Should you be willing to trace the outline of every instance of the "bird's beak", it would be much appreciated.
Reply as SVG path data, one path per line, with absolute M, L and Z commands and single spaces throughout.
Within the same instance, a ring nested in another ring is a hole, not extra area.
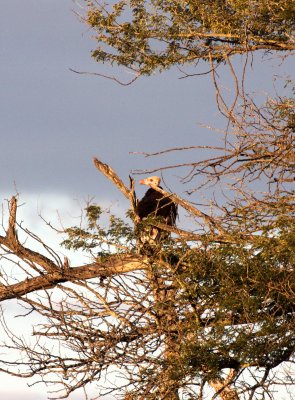
M 145 179 L 142 179 L 142 181 L 141 179 L 139 183 L 144 185 L 145 183 Z

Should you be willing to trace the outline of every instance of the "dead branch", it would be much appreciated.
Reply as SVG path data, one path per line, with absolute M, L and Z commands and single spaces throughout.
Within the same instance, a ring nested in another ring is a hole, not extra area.
M 122 255 L 110 255 L 107 260 L 101 261 L 98 259 L 93 263 L 76 267 L 70 267 L 69 259 L 65 258 L 63 263 L 57 261 L 61 259 L 56 253 L 42 242 L 41 243 L 50 253 L 55 258 L 56 263 L 50 258 L 23 245 L 18 239 L 16 229 L 17 199 L 14 195 L 9 204 L 9 221 L 6 236 L 0 235 L 0 244 L 6 252 L 8 250 L 20 260 L 24 262 L 27 268 L 31 268 L 40 275 L 31 277 L 28 272 L 28 276 L 22 281 L 15 284 L 5 283 L 0 285 L 0 301 L 20 297 L 39 290 L 43 290 L 53 288 L 59 284 L 66 282 L 73 282 L 85 280 L 93 278 L 109 277 L 137 270 L 144 270 L 146 266 L 144 259 L 138 255 L 126 254 Z M 111 168 L 104 164 L 100 163 L 100 168 L 105 171 L 124 192 L 129 195 L 135 205 L 136 199 L 133 186 L 131 192 L 127 189 Z M 31 236 L 37 241 L 36 235 Z
M 116 173 L 109 165 L 102 162 L 96 158 L 94 158 L 93 161 L 96 168 L 111 181 L 114 185 L 118 187 L 119 189 L 127 199 L 130 199 L 132 195 L 131 191 L 127 188 L 123 182 L 118 176 Z
M 16 228 L 16 220 L 17 204 L 17 200 L 15 196 L 13 196 L 10 202 L 9 217 L 9 222 L 6 235 L 4 236 L 0 235 L 0 245 L 4 246 L 8 249 L 12 251 L 15 255 L 21 259 L 31 263 L 36 263 L 50 273 L 55 272 L 59 270 L 61 266 L 56 264 L 49 258 L 41 254 L 22 245 L 18 239 Z
M 147 265 L 144 259 L 140 256 L 131 256 L 133 255 L 119 256 L 115 255 L 110 257 L 106 262 L 97 262 L 76 267 L 69 268 L 62 270 L 57 270 L 46 274 L 31 278 L 27 278 L 23 281 L 9 286 L 0 285 L 0 301 L 15 298 L 19 298 L 24 295 L 41 290 L 51 289 L 61 283 L 70 282 L 83 281 L 94 278 L 109 277 L 116 275 L 121 275 L 128 272 L 146 269 Z

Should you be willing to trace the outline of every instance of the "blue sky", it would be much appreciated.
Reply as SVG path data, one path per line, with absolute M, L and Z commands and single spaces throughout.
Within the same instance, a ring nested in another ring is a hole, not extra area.
M 178 80 L 179 73 L 174 72 L 140 80 L 130 87 L 123 87 L 102 78 L 74 74 L 69 68 L 85 71 L 114 73 L 109 69 L 94 62 L 90 56 L 90 50 L 96 46 L 90 33 L 71 10 L 78 8 L 72 1 L 38 0 L 19 1 L 12 0 L 3 4 L 0 17 L 1 27 L 0 48 L 2 61 L 0 66 L 1 92 L 0 96 L 1 114 L 1 142 L 5 152 L 1 159 L 1 189 L 10 192 L 15 182 L 19 191 L 52 192 L 66 192 L 71 196 L 78 194 L 96 194 L 95 186 L 99 185 L 105 190 L 111 189 L 98 176 L 91 163 L 92 156 L 96 156 L 108 162 L 126 179 L 131 170 L 147 166 L 148 162 L 141 157 L 128 154 L 133 151 L 152 151 L 172 146 L 189 145 L 198 141 L 197 122 L 205 122 L 214 113 L 215 107 L 208 107 L 213 101 L 213 88 L 209 89 L 205 78 L 197 81 Z
M 0 133 L 1 146 L 0 173 L 0 189 L 1 201 L 18 191 L 26 203 L 28 223 L 42 235 L 42 228 L 37 219 L 38 209 L 42 208 L 47 215 L 54 215 L 60 205 L 66 219 L 77 214 L 84 200 L 93 196 L 98 203 L 115 204 L 122 215 L 127 205 L 121 195 L 92 165 L 92 157 L 97 157 L 111 165 L 127 183 L 130 171 L 175 163 L 193 161 L 196 156 L 194 152 L 172 154 L 159 158 L 148 159 L 130 152 L 163 150 L 169 147 L 212 144 L 218 145 L 221 138 L 211 131 L 201 127 L 200 123 L 222 128 L 226 125 L 216 110 L 214 89 L 210 77 L 206 76 L 180 80 L 181 73 L 176 70 L 136 81 L 132 86 L 124 87 L 102 78 L 75 74 L 69 69 L 114 74 L 109 67 L 97 64 L 90 58 L 90 52 L 95 46 L 92 34 L 78 19 L 72 10 L 81 11 L 72 0 L 2 0 L 0 18 L 0 114 L 1 118 Z M 256 56 L 247 76 L 249 90 L 272 90 L 271 76 L 277 71 L 278 60 L 265 61 Z M 22 399 L 41 400 L 46 398 L 46 391 L 42 386 L 38 389 L 26 387 L 25 383 L 1 376 L 0 387 L 0 396 L 6 400 L 16 400 L 22 391 Z M 165 175 L 170 188 L 180 194 L 184 190 L 178 179 L 180 171 L 171 171 Z M 223 83 L 230 91 L 232 83 L 228 71 L 220 69 L 224 79 Z M 236 63 L 238 70 L 243 63 L 237 57 Z M 284 71 L 291 72 L 291 64 L 287 64 Z M 127 81 L 130 76 L 123 71 L 122 75 Z M 207 67 L 201 64 L 200 71 L 205 71 Z M 139 197 L 144 189 L 138 188 Z
M 68 69 L 72 68 L 81 71 L 106 73 L 110 75 L 114 73 L 110 67 L 96 63 L 90 56 L 90 51 L 95 48 L 93 33 L 75 16 L 74 11 L 83 12 L 73 0 L 11 0 L 2 4 L 0 19 L 0 82 L 1 144 L 3 150 L 0 162 L 0 192 L 13 193 L 15 186 L 20 193 L 33 192 L 37 194 L 56 193 L 66 194 L 72 198 L 88 195 L 111 199 L 116 191 L 92 166 L 92 157 L 95 156 L 110 164 L 126 182 L 131 170 L 195 160 L 197 155 L 192 152 L 172 154 L 161 158 L 148 159 L 129 153 L 136 151 L 156 151 L 171 147 L 211 144 L 218 144 L 219 138 L 212 132 L 199 126 L 200 122 L 223 129 L 226 123 L 219 116 L 215 102 L 215 92 L 209 75 L 187 79 L 177 79 L 182 75 L 176 70 L 138 80 L 132 86 L 124 87 L 102 78 L 75 74 Z M 263 61 L 257 56 L 247 74 L 247 83 L 250 90 L 272 90 L 271 76 L 278 70 L 276 61 Z M 179 170 L 165 175 L 174 191 L 184 191 L 178 182 Z M 233 82 L 226 69 L 221 68 L 222 83 L 230 93 L 233 88 Z M 205 72 L 209 67 L 201 63 L 197 72 Z M 235 63 L 238 70 L 242 65 L 242 61 L 238 56 Z M 131 74 L 122 72 L 123 79 L 128 80 Z

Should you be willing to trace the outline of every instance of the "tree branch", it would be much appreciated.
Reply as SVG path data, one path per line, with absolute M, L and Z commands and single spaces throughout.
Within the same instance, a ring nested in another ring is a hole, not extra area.
M 115 275 L 119 275 L 133 271 L 146 269 L 147 265 L 143 257 L 129 255 L 119 256 L 115 255 L 108 258 L 108 260 L 104 262 L 97 262 L 81 266 L 54 271 L 46 274 L 31 278 L 28 278 L 23 281 L 13 285 L 0 285 L 0 301 L 14 298 L 18 298 L 24 295 L 40 290 L 50 289 L 56 287 L 59 283 L 70 282 L 74 282 L 80 280 L 86 281 L 84 280 L 100 277 L 109 277 Z
M 94 158 L 93 161 L 94 164 L 97 169 L 110 180 L 112 181 L 114 185 L 118 187 L 119 189 L 128 200 L 130 200 L 131 195 L 131 191 L 127 188 L 123 182 L 118 176 L 116 173 L 109 165 L 102 162 L 96 158 Z

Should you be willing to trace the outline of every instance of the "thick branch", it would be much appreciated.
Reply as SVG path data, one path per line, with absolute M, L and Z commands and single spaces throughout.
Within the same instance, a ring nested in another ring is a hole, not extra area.
M 108 165 L 102 162 L 96 158 L 94 158 L 93 161 L 96 168 L 104 175 L 115 184 L 129 201 L 132 195 L 131 191 L 127 188 L 123 182 L 118 176 L 112 168 Z
M 50 273 L 59 270 L 60 266 L 56 265 L 52 260 L 45 256 L 41 254 L 23 246 L 17 241 L 14 242 L 7 237 L 0 236 L 0 244 L 6 247 L 13 252 L 14 255 L 25 261 L 32 263 L 36 263 Z
M 84 280 L 99 277 L 108 277 L 113 275 L 117 275 L 137 270 L 142 270 L 146 268 L 146 265 L 143 258 L 139 256 L 121 256 L 113 255 L 105 262 L 96 262 L 91 264 L 70 268 L 57 270 L 46 274 L 28 279 L 13 285 L 6 286 L 2 285 L 0 287 L 0 301 L 14 298 L 18 298 L 29 293 L 39 290 L 43 290 L 52 288 L 56 286 L 60 283 L 69 282 L 74 282 L 80 280 Z
M 17 235 L 15 227 L 16 223 L 17 201 L 17 200 L 16 196 L 13 196 L 10 201 L 9 204 L 9 223 L 7 231 L 7 239 L 13 243 L 14 243 L 17 245 L 18 242 Z
M 14 195 L 10 201 L 9 208 L 9 222 L 6 234 L 6 236 L 0 236 L 0 245 L 4 246 L 10 250 L 18 257 L 23 260 L 31 263 L 35 263 L 42 267 L 48 272 L 58 271 L 62 267 L 56 264 L 49 258 L 22 245 L 19 240 L 17 234 L 16 227 L 17 198 Z
M 93 162 L 97 169 L 117 186 L 118 188 L 130 202 L 131 208 L 133 212 L 134 216 L 134 222 L 137 223 L 139 222 L 139 219 L 136 213 L 137 198 L 134 189 L 134 180 L 129 175 L 130 185 L 130 189 L 127 188 L 123 182 L 118 176 L 114 170 L 108 165 L 102 162 L 96 158 L 94 158 Z

